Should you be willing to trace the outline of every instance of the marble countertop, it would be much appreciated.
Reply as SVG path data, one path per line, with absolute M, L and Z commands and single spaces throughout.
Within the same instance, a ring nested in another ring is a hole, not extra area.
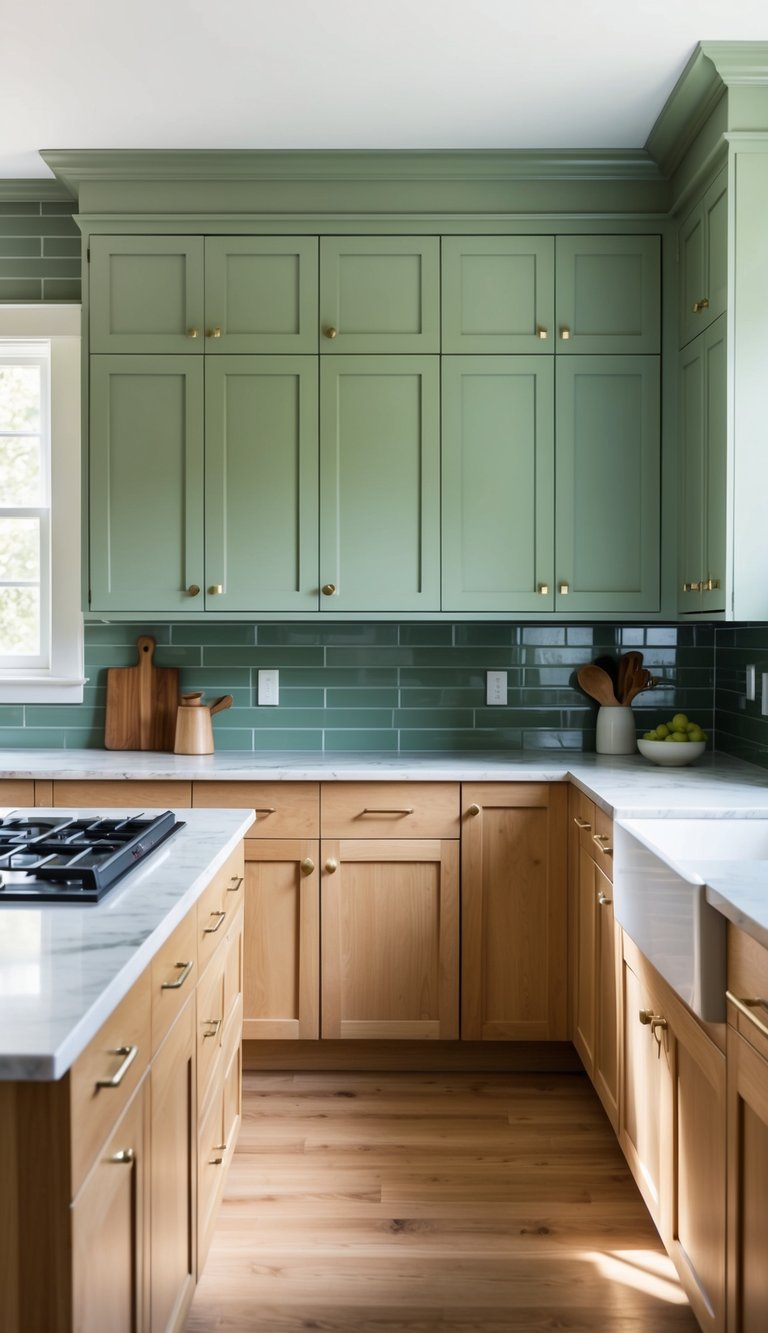
M 84 907 L 60 904 L 4 904 L 0 910 L 0 1080 L 51 1080 L 64 1074 L 178 925 L 255 819 L 252 810 L 177 810 L 185 826 L 127 876 L 99 903 Z M 75 813 L 115 815 L 116 810 L 88 810 Z M 36 814 L 65 812 L 37 809 Z

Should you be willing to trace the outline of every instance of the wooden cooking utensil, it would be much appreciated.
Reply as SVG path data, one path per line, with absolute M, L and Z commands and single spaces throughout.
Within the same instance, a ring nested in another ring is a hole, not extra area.
M 643 657 L 641 651 L 631 650 L 619 659 L 617 686 L 617 696 L 620 703 L 626 706 L 630 701 L 628 695 L 633 690 L 637 693 L 636 685 L 638 676 L 642 668 Z
M 602 668 L 594 664 L 589 664 L 579 668 L 576 674 L 577 680 L 582 689 L 602 705 L 609 706 L 618 706 L 618 701 L 615 695 L 611 678 Z
M 607 654 L 594 659 L 593 664 L 605 671 L 608 676 L 610 677 L 615 695 L 618 701 L 617 687 L 618 683 L 618 663 L 616 658 Z
M 159 668 L 154 666 L 153 658 L 156 642 L 152 636 L 142 636 L 137 639 L 138 663 L 134 667 L 110 668 L 107 673 L 105 749 L 173 751 L 179 686 L 177 668 Z

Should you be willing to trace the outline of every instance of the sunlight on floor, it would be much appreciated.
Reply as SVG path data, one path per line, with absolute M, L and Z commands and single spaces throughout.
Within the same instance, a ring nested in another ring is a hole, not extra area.
M 596 1252 L 585 1252 L 583 1257 L 593 1264 L 601 1277 L 609 1281 L 620 1283 L 655 1298 L 674 1304 L 687 1304 L 687 1298 L 680 1286 L 671 1260 L 667 1256 L 654 1251 L 629 1250 L 606 1253 Z

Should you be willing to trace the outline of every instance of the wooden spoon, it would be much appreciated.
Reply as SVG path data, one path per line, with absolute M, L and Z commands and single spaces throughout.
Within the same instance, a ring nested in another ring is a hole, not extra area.
M 619 659 L 617 691 L 617 695 L 620 703 L 625 706 L 630 702 L 628 697 L 636 682 L 636 678 L 642 668 L 643 654 L 636 650 L 632 650 Z
M 613 684 L 609 675 L 600 667 L 594 664 L 590 664 L 580 667 L 576 674 L 577 681 L 584 691 L 602 705 L 607 706 L 618 706 L 618 701 L 614 693 Z

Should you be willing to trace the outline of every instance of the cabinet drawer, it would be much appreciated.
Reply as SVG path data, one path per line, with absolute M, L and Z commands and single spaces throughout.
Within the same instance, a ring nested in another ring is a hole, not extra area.
M 571 796 L 571 805 L 573 822 L 578 832 L 579 847 L 590 856 L 594 856 L 596 848 L 592 841 L 593 836 L 596 831 L 596 824 L 595 820 L 596 810 L 594 803 L 583 793 L 572 787 Z
M 592 840 L 592 853 L 603 874 L 612 882 L 613 876 L 613 818 L 595 805 L 594 834 Z
M 140 1082 L 149 1064 L 151 1044 L 151 993 L 150 972 L 148 968 L 76 1061 L 69 1074 L 72 1136 L 72 1198 L 76 1193 L 101 1146 Z
M 744 932 L 729 924 L 728 929 L 727 983 L 729 995 L 733 998 L 728 1010 L 728 1021 L 764 1058 L 768 1059 L 768 974 L 768 950 Z M 746 1013 L 734 1000 L 746 1006 Z
M 225 1016 L 225 988 L 226 950 L 221 950 L 198 984 L 197 999 L 197 1067 L 198 1111 L 202 1109 L 206 1102 L 220 1062 Z
M 157 1051 L 188 998 L 194 991 L 197 980 L 196 913 L 192 909 L 154 958 L 151 965 L 152 1053 Z
M 459 784 L 442 783 L 410 783 L 382 782 L 378 783 L 345 783 L 323 784 L 321 792 L 321 831 L 323 837 L 380 838 L 390 836 L 398 838 L 420 837 L 437 838 L 455 838 L 459 836 L 460 820 Z
M 193 787 L 192 804 L 197 807 L 222 808 L 253 808 L 256 812 L 256 821 L 246 833 L 246 839 L 262 837 L 317 837 L 319 830 L 319 784 L 286 782 L 260 783 L 244 782 L 196 782 Z
M 52 785 L 52 804 L 56 807 L 74 807 L 85 808 L 118 807 L 142 809 L 153 808 L 163 810 L 170 808 L 188 808 L 191 804 L 191 784 L 187 782 L 154 780 L 138 781 L 127 780 L 119 781 L 105 780 L 83 781 L 55 780 Z
M 236 912 L 243 902 L 244 859 L 242 847 L 238 847 L 216 874 L 197 902 L 197 952 L 199 975 L 202 974 L 228 930 Z
M 197 1176 L 198 1208 L 197 1213 L 198 1223 L 197 1274 L 199 1279 L 205 1263 L 215 1220 L 218 1200 L 223 1188 L 228 1159 L 224 1137 L 224 1108 L 222 1091 L 212 1101 L 199 1126 L 198 1143 L 198 1169 Z

